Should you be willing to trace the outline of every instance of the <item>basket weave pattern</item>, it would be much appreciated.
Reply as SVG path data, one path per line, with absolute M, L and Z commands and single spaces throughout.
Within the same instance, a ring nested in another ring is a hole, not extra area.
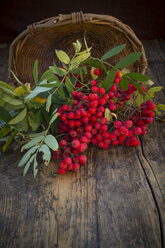
M 50 18 L 33 24 L 27 27 L 27 29 L 18 36 L 12 43 L 10 47 L 9 62 L 9 67 L 23 83 L 28 82 L 33 82 L 33 68 L 34 62 L 37 58 L 39 61 L 39 77 L 51 65 L 55 62 L 57 65 L 54 49 L 60 49 L 66 51 L 70 56 L 75 51 L 71 43 L 78 39 L 82 44 L 85 32 L 88 47 L 92 47 L 92 57 L 101 57 L 105 52 L 118 45 L 126 43 L 126 48 L 119 54 L 111 58 L 110 62 L 114 64 L 122 58 L 132 52 L 142 51 L 142 57 L 134 64 L 128 68 L 132 71 L 144 73 L 147 66 L 147 62 L 143 45 L 129 26 L 124 24 L 116 18 L 107 15 L 89 14 L 84 14 L 81 12 L 77 12 L 72 14 L 64 15 L 60 14 L 59 16 Z M 9 83 L 16 84 L 15 80 L 9 72 Z

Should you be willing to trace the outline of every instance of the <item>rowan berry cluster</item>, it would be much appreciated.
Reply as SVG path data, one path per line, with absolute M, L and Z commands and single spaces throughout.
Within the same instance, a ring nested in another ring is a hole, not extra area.
M 121 78 L 119 73 L 117 70 L 115 80 L 109 91 L 106 93 L 104 88 L 99 86 L 95 80 L 91 81 L 90 91 L 72 91 L 73 102 L 72 105 L 63 105 L 58 111 L 60 119 L 59 128 L 59 132 L 63 137 L 59 142 L 60 149 L 54 152 L 54 159 L 59 161 L 60 167 L 58 172 L 62 175 L 66 171 L 76 171 L 80 166 L 85 164 L 87 160 L 87 156 L 83 154 L 87 149 L 90 142 L 102 149 L 107 149 L 110 144 L 116 146 L 125 143 L 126 146 L 138 146 L 140 142 L 137 136 L 146 134 L 146 125 L 152 122 L 154 115 L 153 109 L 154 111 L 155 106 L 151 101 L 141 104 L 141 108 L 135 108 L 133 114 L 129 120 L 116 120 L 109 124 L 108 120 L 105 116 L 105 110 L 109 109 L 112 113 L 118 111 L 137 89 L 130 83 L 128 89 L 126 92 L 120 86 Z M 146 91 L 143 86 L 143 91 Z

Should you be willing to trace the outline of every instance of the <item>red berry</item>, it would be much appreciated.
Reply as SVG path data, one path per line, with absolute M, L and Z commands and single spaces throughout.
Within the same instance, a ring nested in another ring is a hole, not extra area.
M 60 164 L 60 168 L 65 169 L 67 166 L 64 161 L 61 161 Z
M 98 143 L 98 146 L 101 148 L 103 148 L 105 144 L 104 143 L 103 141 L 102 141 Z
M 83 95 L 81 99 L 83 100 L 81 101 L 87 101 L 88 99 L 89 98 L 85 95 Z
M 58 173 L 60 174 L 64 174 L 65 172 L 65 170 L 61 168 L 59 168 Z
M 140 135 L 142 133 L 142 129 L 139 127 L 134 127 L 133 132 L 135 135 Z
M 133 126 L 133 122 L 131 120 L 127 120 L 125 123 L 125 127 L 130 128 Z
M 96 108 L 98 105 L 98 101 L 96 100 L 92 101 L 91 100 L 90 106 L 94 108 Z
M 111 111 L 115 111 L 116 110 L 116 106 L 113 104 L 109 104 L 109 106 L 108 106 Z
M 87 144 L 85 143 L 81 143 L 79 147 L 80 148 L 78 148 L 80 153 L 84 152 L 87 148 Z
M 66 157 L 64 160 L 64 162 L 67 166 L 68 165 L 72 163 L 72 161 L 70 157 Z
M 116 77 L 114 81 L 114 83 L 120 83 L 121 79 L 121 77 Z
M 102 87 L 100 88 L 99 89 L 99 94 L 102 95 L 105 93 L 105 89 Z
M 101 70 L 99 68 L 95 68 L 94 70 L 94 74 L 98 76 L 99 75 L 101 74 Z
M 115 92 L 117 88 L 116 85 L 112 85 L 110 89 L 111 91 Z
M 108 126 L 105 124 L 100 127 L 100 132 L 106 132 L 108 130 Z
M 91 101 L 94 100 L 95 100 L 95 95 L 92 93 L 90 93 L 88 97 L 90 101 L 91 99 Z
M 103 138 L 101 134 L 96 134 L 95 138 L 98 142 L 102 141 Z
M 108 94 L 104 94 L 103 97 L 106 101 L 109 99 L 109 95 Z
M 78 163 L 74 163 L 73 166 L 76 170 L 80 168 L 80 164 Z
M 83 143 L 87 143 L 88 141 L 88 140 L 86 136 L 82 136 L 80 139 L 80 142 Z
M 96 113 L 96 117 L 98 118 L 102 117 L 102 111 L 101 113 L 100 111 Z
M 62 105 L 62 107 L 61 107 L 63 111 L 67 111 L 68 107 L 67 105 Z
M 107 118 L 103 117 L 98 121 L 102 124 L 106 124 L 107 122 Z
M 94 114 L 96 113 L 96 108 L 89 108 L 89 113 L 93 115 Z
M 92 116 L 91 118 L 90 116 L 90 121 L 92 122 L 96 122 L 97 121 L 97 117 L 96 116 Z
M 78 148 L 80 146 L 80 142 L 77 140 L 73 140 L 72 143 L 72 147 L 74 148 Z
M 108 95 L 109 95 L 110 98 L 114 98 L 114 92 L 113 91 L 109 91 Z
M 109 137 L 112 141 L 116 139 L 117 138 L 115 134 L 114 133 L 110 133 Z
M 86 125 L 85 127 L 85 131 L 89 131 L 89 133 L 92 129 L 92 126 L 90 125 Z
M 121 126 L 119 129 L 120 134 L 126 136 L 128 136 L 129 133 L 127 128 L 125 126 Z
M 109 132 L 103 132 L 102 134 L 105 139 L 108 139 L 109 137 Z
M 82 165 L 86 163 L 87 159 L 88 158 L 84 155 L 80 155 L 79 160 L 80 164 L 82 164 Z
M 118 145 L 118 140 L 116 139 L 117 140 L 112 140 L 112 143 L 114 146 Z
M 75 116 L 74 113 L 70 112 L 68 115 L 69 120 L 70 119 L 74 119 Z
M 91 89 L 91 90 L 93 93 L 97 93 L 99 89 L 97 86 L 93 86 Z
M 154 110 L 155 108 L 155 104 L 151 101 L 147 101 L 146 104 L 148 109 L 150 110 Z
M 91 133 L 87 131 L 87 132 L 84 133 L 84 137 L 85 136 L 90 139 L 92 136 L 92 134 Z
M 99 106 L 99 110 L 102 114 L 103 113 L 105 112 L 105 108 L 103 106 Z
M 61 116 L 60 114 L 60 119 L 63 121 L 67 120 L 67 114 L 62 114 Z
M 97 129 L 93 128 L 91 132 L 93 136 L 94 135 L 97 133 Z
M 68 125 L 70 128 L 74 128 L 75 126 L 75 121 L 71 120 L 68 122 Z
M 82 127 L 80 127 L 76 129 L 78 133 L 83 133 L 83 131 L 84 131 Z
M 73 105 L 76 106 L 80 103 L 79 102 L 78 100 L 74 100 Z
M 106 102 L 107 101 L 103 98 L 100 98 L 99 101 L 99 105 L 104 105 Z
M 66 146 L 67 142 L 66 140 L 62 139 L 61 141 L 60 139 L 59 145 L 62 147 Z
M 104 139 L 104 143 L 109 145 L 111 142 L 111 140 L 109 139 Z
M 82 108 L 81 113 L 82 117 L 86 117 L 87 115 L 87 111 L 83 109 Z
M 100 122 L 96 122 L 94 125 L 94 126 L 96 129 L 100 129 L 101 125 Z
M 83 121 L 81 122 L 88 123 L 89 119 L 88 117 L 84 117 L 80 120 Z
M 91 80 L 92 87 L 93 86 L 95 86 L 97 84 L 95 80 Z
M 75 122 L 75 126 L 78 127 L 79 127 L 83 124 L 82 123 L 80 120 L 76 120 Z
M 122 122 L 120 121 L 115 121 L 114 123 L 114 127 L 117 128 L 121 127 L 122 126 Z

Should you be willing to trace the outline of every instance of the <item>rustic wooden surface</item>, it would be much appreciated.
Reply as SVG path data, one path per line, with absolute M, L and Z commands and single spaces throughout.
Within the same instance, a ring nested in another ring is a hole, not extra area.
M 55 175 L 56 168 L 53 163 L 46 169 L 41 172 L 37 179 L 33 179 L 32 174 L 22 177 L 22 169 L 16 167 L 21 155 L 17 152 L 9 152 L 0 156 L 0 248 L 94 248 L 164 248 L 165 244 L 165 132 L 165 126 L 164 122 L 155 121 L 148 130 L 148 134 L 141 141 L 141 146 L 137 148 L 117 147 L 112 147 L 106 151 L 101 150 L 91 147 L 88 151 L 88 163 L 76 173 L 67 173 L 63 175 Z M 143 41 L 147 54 L 149 65 L 147 72 L 151 79 L 161 85 L 165 84 L 164 76 L 165 56 L 165 42 L 154 40 L 152 41 Z M 0 45 L 0 77 L 5 80 L 7 73 L 8 45 Z M 163 103 L 165 103 L 163 91 L 161 98 Z

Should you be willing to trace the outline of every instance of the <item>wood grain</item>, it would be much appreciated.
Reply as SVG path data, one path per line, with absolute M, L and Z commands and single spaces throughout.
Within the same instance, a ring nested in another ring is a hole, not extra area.
M 165 125 L 163 122 L 155 121 L 148 130 L 148 134 L 141 141 L 141 145 L 137 148 L 128 148 L 123 146 L 117 147 L 111 147 L 106 151 L 100 150 L 92 146 L 88 149 L 88 162 L 86 166 L 82 166 L 78 173 L 69 173 L 62 175 L 56 175 L 57 169 L 53 161 L 49 167 L 43 169 L 37 179 L 33 179 L 32 174 L 28 174 L 24 179 L 22 176 L 22 169 L 16 167 L 20 157 L 19 153 L 9 152 L 0 157 L 0 248 L 87 248 L 164 248 L 165 242 L 165 131 Z M 156 41 L 143 41 L 149 62 L 149 68 L 147 73 L 153 80 L 159 84 L 163 85 L 165 42 Z M 161 94 L 162 101 L 164 101 L 164 93 Z

